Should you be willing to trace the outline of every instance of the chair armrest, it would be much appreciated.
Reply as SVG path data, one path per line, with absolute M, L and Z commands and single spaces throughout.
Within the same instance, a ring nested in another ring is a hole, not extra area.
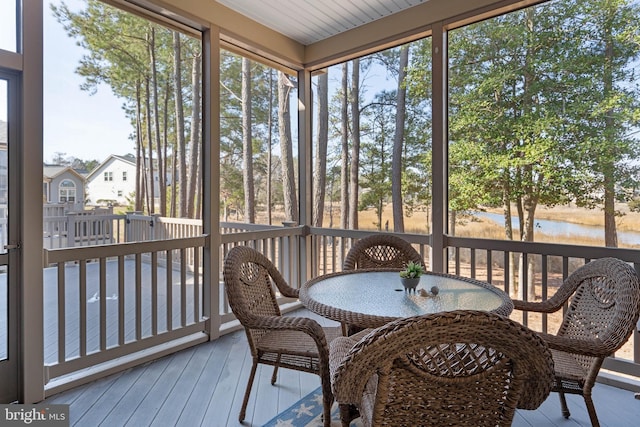
M 357 390 L 350 384 L 345 384 L 344 375 L 337 374 L 337 370 L 343 363 L 345 358 L 353 347 L 359 341 L 348 337 L 340 337 L 333 340 L 329 346 L 329 366 L 332 390 L 336 401 L 342 404 L 358 404 L 362 396 L 362 390 Z
M 544 313 L 551 313 L 557 311 L 563 307 L 564 305 L 575 292 L 584 279 L 593 276 L 588 270 L 581 270 L 581 273 L 575 274 L 577 271 L 566 279 L 553 295 L 547 300 L 539 302 L 516 300 L 512 300 L 515 309 L 523 311 L 530 311 Z M 596 277 L 601 273 L 596 273 Z
M 571 353 L 595 357 L 608 357 L 615 349 L 608 348 L 602 340 L 596 339 L 591 339 L 588 341 L 571 338 L 563 336 L 558 336 L 545 333 L 537 333 L 548 345 L 550 349 Z
M 282 296 L 289 298 L 293 298 L 298 299 L 299 297 L 299 289 L 293 288 L 287 284 L 286 283 L 282 283 L 277 285 L 280 292 Z
M 251 316 L 246 323 L 246 327 L 253 329 L 287 330 L 296 330 L 304 332 L 310 335 L 324 336 L 324 332 L 320 324 L 311 318 L 291 316 Z
M 533 302 L 518 300 L 512 300 L 515 310 L 528 311 L 532 312 L 547 313 L 552 313 L 560 309 L 564 303 L 564 301 L 555 300 L 552 298 L 545 301 L 539 302 Z
M 329 346 L 330 375 L 333 383 L 333 378 L 336 370 L 351 349 L 357 342 L 357 341 L 349 337 L 338 337 L 332 341 Z

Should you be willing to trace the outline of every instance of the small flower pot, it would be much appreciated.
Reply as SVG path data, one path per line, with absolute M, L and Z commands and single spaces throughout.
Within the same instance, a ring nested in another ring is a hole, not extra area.
M 415 278 L 402 278 L 400 279 L 405 289 L 405 291 L 407 291 L 411 292 L 411 291 L 415 292 L 415 290 L 420 281 L 419 277 Z

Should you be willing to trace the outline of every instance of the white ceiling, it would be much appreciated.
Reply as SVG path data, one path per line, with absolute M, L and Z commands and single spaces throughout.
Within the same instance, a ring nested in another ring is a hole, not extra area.
M 429 0 L 215 0 L 219 3 L 301 43 L 307 45 L 371 22 L 425 2 Z

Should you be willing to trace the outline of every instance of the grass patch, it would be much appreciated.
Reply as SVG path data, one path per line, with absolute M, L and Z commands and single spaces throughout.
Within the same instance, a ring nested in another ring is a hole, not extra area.
M 538 208 L 536 212 L 536 219 L 554 220 L 589 226 L 604 227 L 604 218 L 601 209 L 590 209 L 567 206 L 561 206 L 552 208 L 542 207 Z M 506 240 L 504 227 L 496 222 L 484 219 L 468 218 L 464 223 L 456 225 L 455 235 L 459 237 L 467 237 L 500 240 Z M 536 230 L 534 240 L 539 242 L 578 245 L 583 246 L 604 246 L 604 239 L 578 235 L 556 234 L 549 234 Z M 430 212 L 415 212 L 412 216 L 404 218 L 405 233 L 429 234 L 431 218 Z M 630 211 L 624 203 L 617 207 L 623 215 L 617 217 L 617 223 L 618 231 L 640 231 L 640 213 Z M 359 212 L 359 228 L 363 230 L 377 230 L 377 218 L 373 210 Z M 391 207 L 390 205 L 385 208 L 382 217 L 382 225 L 381 230 L 385 231 L 385 225 L 388 220 L 389 231 L 393 231 L 393 223 Z M 488 212 L 502 214 L 501 209 L 487 209 Z M 640 248 L 640 243 L 636 245 L 626 245 L 620 244 L 621 247 Z M 334 223 L 339 221 L 339 212 L 334 214 Z M 514 231 L 514 239 L 518 241 L 518 230 Z

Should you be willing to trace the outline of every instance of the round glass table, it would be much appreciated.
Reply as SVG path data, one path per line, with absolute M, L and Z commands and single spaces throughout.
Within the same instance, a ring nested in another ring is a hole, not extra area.
M 486 282 L 452 275 L 429 272 L 423 274 L 415 292 L 409 292 L 404 289 L 397 270 L 351 270 L 317 277 L 304 284 L 299 293 L 300 301 L 310 310 L 327 318 L 362 328 L 373 328 L 381 326 L 395 319 L 445 311 L 462 310 L 481 310 L 508 316 L 514 308 L 511 300 L 505 292 Z M 430 291 L 433 286 L 437 286 L 440 290 L 435 296 L 428 292 L 427 297 L 421 290 Z

